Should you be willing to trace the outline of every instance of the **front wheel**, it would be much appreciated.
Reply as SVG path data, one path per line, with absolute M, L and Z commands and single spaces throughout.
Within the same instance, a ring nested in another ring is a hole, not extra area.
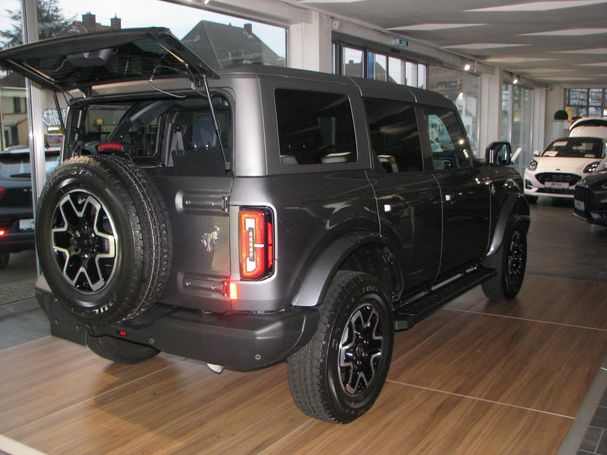
M 391 307 L 380 283 L 371 275 L 356 272 L 340 271 L 335 276 L 323 304 L 319 307 L 320 317 L 317 332 L 307 344 L 288 359 L 289 386 L 295 403 L 303 412 L 312 417 L 336 423 L 347 423 L 362 415 L 372 406 L 382 389 L 390 365 L 393 342 L 393 319 Z
M 502 245 L 498 251 L 493 255 L 486 258 L 485 265 L 496 270 L 496 276 L 482 284 L 482 288 L 485 295 L 492 300 L 510 300 L 516 297 L 522 286 L 526 267 L 527 251 L 526 229 L 524 224 L 519 220 L 513 218 L 508 225 Z

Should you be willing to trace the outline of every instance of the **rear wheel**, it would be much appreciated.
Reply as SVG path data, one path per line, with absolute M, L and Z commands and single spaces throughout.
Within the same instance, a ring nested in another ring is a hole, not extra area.
M 0 252 L 0 270 L 5 269 L 8 265 L 10 256 L 10 252 Z
M 132 364 L 141 362 L 151 358 L 157 355 L 159 351 L 151 347 L 129 341 L 116 338 L 109 336 L 97 336 L 87 335 L 87 344 L 93 352 L 102 357 L 117 363 L 128 364 Z
M 319 308 L 321 316 L 316 334 L 305 346 L 288 359 L 289 386 L 296 405 L 306 414 L 317 419 L 338 423 L 348 423 L 363 414 L 372 406 L 382 389 L 390 364 L 393 341 L 393 319 L 391 307 L 379 282 L 371 275 L 354 272 L 339 271 L 333 281 L 324 302 Z
M 516 297 L 522 286 L 526 267 L 527 250 L 526 231 L 524 224 L 519 220 L 513 218 L 508 225 L 502 245 L 497 253 L 486 258 L 485 263 L 486 267 L 495 269 L 497 273 L 496 276 L 482 284 L 483 291 L 488 298 L 495 300 L 510 300 Z

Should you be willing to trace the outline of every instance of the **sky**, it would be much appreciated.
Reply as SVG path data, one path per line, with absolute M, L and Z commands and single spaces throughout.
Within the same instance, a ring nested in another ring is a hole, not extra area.
M 122 27 L 127 28 L 151 26 L 157 26 L 168 27 L 179 39 L 189 32 L 200 20 L 207 20 L 242 27 L 246 22 L 253 23 L 253 32 L 280 56 L 285 56 L 285 33 L 283 28 L 257 23 L 253 21 L 222 15 L 196 8 L 190 8 L 157 0 L 58 0 L 58 5 L 64 13 L 64 16 L 80 20 L 83 13 L 91 12 L 96 15 L 97 22 L 109 26 L 110 19 L 116 15 L 122 19 Z M 20 9 L 21 0 L 1 0 L 0 13 L 0 31 L 9 28 L 11 24 L 7 10 Z

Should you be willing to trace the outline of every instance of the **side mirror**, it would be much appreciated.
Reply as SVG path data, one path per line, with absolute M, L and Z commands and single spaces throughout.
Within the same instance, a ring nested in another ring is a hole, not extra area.
M 540 151 L 536 150 L 533 151 L 533 156 L 535 157 L 539 157 L 541 155 Z
M 511 157 L 512 153 L 511 144 L 508 142 L 493 142 L 486 148 L 485 155 L 486 163 L 490 165 L 505 166 L 511 164 Z

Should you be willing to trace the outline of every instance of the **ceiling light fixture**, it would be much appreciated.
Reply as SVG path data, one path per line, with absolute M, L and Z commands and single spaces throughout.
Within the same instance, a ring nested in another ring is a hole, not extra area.
M 470 63 L 466 63 L 464 66 L 464 71 L 468 72 L 469 71 L 473 68 L 472 67 Z
M 515 85 L 519 84 L 520 80 L 520 75 L 516 74 L 514 74 L 513 77 L 512 84 Z

